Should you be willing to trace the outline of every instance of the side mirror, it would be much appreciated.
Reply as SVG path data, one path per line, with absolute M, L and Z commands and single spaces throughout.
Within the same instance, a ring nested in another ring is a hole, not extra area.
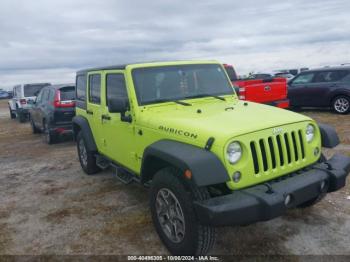
M 128 98 L 113 98 L 108 100 L 108 109 L 110 113 L 120 113 L 121 115 L 121 121 L 132 123 L 132 119 L 130 115 L 126 116 L 125 114 L 129 109 L 129 103 Z
M 129 104 L 128 99 L 124 98 L 115 98 L 108 100 L 108 108 L 110 113 L 125 113 L 127 110 L 128 112 Z

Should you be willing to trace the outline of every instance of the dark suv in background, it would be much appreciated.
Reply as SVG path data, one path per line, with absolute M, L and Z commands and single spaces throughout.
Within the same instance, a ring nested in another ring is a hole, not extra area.
M 306 71 L 299 74 L 288 83 L 288 97 L 290 101 L 290 105 L 295 108 L 302 107 L 331 107 L 336 113 L 345 114 L 350 111 L 350 67 L 343 66 L 341 67 L 330 67 Z
M 75 84 L 67 84 L 65 85 L 54 85 L 43 88 L 38 95 L 35 102 L 29 113 L 33 133 L 38 133 L 45 132 L 45 141 L 49 144 L 56 142 L 59 136 L 65 134 L 72 132 L 72 119 L 75 115 Z

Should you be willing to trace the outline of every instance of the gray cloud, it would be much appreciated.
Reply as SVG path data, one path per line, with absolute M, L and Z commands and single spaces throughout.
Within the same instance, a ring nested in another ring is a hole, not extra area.
M 0 86 L 10 86 L 17 83 L 34 81 L 69 82 L 73 80 L 75 71 L 86 67 L 146 60 L 197 59 L 214 59 L 235 65 L 239 73 L 246 73 L 252 70 L 259 71 L 270 71 L 277 68 L 308 66 L 312 67 L 350 62 L 350 21 L 348 14 L 350 2 L 346 0 L 323 1 L 319 0 L 301 1 L 254 0 L 238 1 L 174 1 L 164 0 L 142 1 L 126 1 L 104 0 L 100 1 L 82 0 L 55 0 L 49 1 L 1 0 L 0 8 Z

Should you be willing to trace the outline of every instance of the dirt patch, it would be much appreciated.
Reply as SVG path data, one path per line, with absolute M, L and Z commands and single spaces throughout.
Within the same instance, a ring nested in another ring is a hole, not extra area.
M 75 143 L 69 140 L 51 146 L 44 144 L 41 135 L 32 135 L 29 123 L 21 124 L 15 120 L 10 120 L 8 115 L 6 101 L 0 101 L 0 200 L 0 254 L 52 255 L 56 254 L 77 255 L 145 255 L 168 254 L 158 237 L 152 224 L 148 204 L 148 190 L 136 184 L 125 186 L 113 177 L 113 170 L 107 170 L 95 176 L 86 176 L 81 170 L 77 156 Z M 303 210 L 290 210 L 285 216 L 266 222 L 243 227 L 232 227 L 218 228 L 217 242 L 211 254 L 244 256 L 251 255 L 264 255 L 337 254 L 350 255 L 350 198 L 350 179 L 345 188 L 326 197 L 324 201 L 312 208 Z M 337 152 L 350 154 L 350 115 L 340 116 L 328 112 L 318 111 L 304 111 L 303 113 L 312 117 L 321 122 L 335 126 L 343 143 L 334 150 L 326 150 L 325 153 L 329 156 Z M 295 262 L 296 257 L 290 256 L 282 259 Z

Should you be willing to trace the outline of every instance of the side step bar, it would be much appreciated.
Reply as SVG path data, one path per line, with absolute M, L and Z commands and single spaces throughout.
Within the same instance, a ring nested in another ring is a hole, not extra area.
M 135 181 L 136 182 L 140 183 L 140 181 L 139 177 L 122 167 L 114 163 L 110 160 L 98 154 L 96 154 L 96 165 L 102 169 L 102 170 L 106 170 L 107 168 L 111 167 L 115 170 L 114 172 L 114 176 L 120 181 L 125 184 L 129 184 Z

